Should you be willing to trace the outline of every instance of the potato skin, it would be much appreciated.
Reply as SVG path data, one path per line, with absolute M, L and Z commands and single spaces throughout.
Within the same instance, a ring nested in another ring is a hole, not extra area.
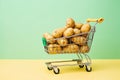
M 66 27 L 69 28 L 73 28 L 75 26 L 75 22 L 72 18 L 68 18 L 66 21 Z
M 58 38 L 62 37 L 63 33 L 66 29 L 65 27 L 63 28 L 59 28 L 53 31 L 52 34 L 53 37 Z
M 74 28 L 74 34 L 80 34 L 81 33 L 80 29 Z
M 80 47 L 80 52 L 83 53 L 88 53 L 90 49 L 88 45 L 84 45 Z
M 64 53 L 75 53 L 79 52 L 79 48 L 78 45 L 73 44 L 69 44 L 69 45 L 64 47 L 63 50 Z
M 85 33 L 84 32 L 86 33 L 90 31 L 91 27 L 89 23 L 84 24 L 81 28 L 81 32 Z
M 74 34 L 74 32 L 73 28 L 68 28 L 64 31 L 63 36 L 66 37 L 70 36 Z
M 86 42 L 87 41 L 85 37 L 81 36 L 75 36 L 77 37 L 73 37 L 72 36 L 71 41 L 75 43 L 75 44 L 84 45 Z
M 61 53 L 62 49 L 60 46 L 61 45 L 55 44 L 49 44 L 48 47 L 48 53 L 52 54 Z
M 55 43 L 56 42 L 54 38 L 51 34 L 46 32 L 46 33 L 43 34 L 43 37 L 46 38 L 47 42 L 50 43 Z
M 75 23 L 75 28 L 82 29 L 80 28 L 84 25 L 81 23 Z
M 58 44 L 61 46 L 66 46 L 68 44 L 68 40 L 65 38 L 61 38 L 57 40 Z

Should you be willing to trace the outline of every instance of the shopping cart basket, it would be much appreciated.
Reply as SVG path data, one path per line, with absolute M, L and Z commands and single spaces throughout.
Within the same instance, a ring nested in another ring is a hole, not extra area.
M 58 46 L 51 46 L 51 48 L 56 50 L 56 52 L 54 53 L 58 54 L 73 53 L 77 55 L 78 57 L 78 59 L 67 60 L 63 61 L 58 61 L 46 62 L 46 63 L 48 70 L 54 70 L 52 71 L 56 74 L 59 74 L 60 70 L 58 67 L 65 66 L 80 66 L 78 67 L 83 68 L 85 65 L 85 68 L 87 72 L 91 72 L 92 70 L 91 64 L 91 60 L 87 53 L 89 52 L 91 47 L 95 31 L 96 27 L 96 24 L 99 23 L 103 22 L 104 19 L 102 18 L 98 18 L 100 19 L 87 19 L 86 21 L 87 23 L 94 22 L 96 23 L 92 26 L 91 25 L 91 30 L 89 32 L 85 33 L 76 34 L 68 37 L 55 38 L 55 40 L 58 40 L 62 38 L 65 38 L 69 40 L 69 44 L 67 44 L 68 47 L 68 45 L 70 46 L 71 44 L 74 45 L 74 46 L 71 46 L 73 50 L 71 51 L 72 50 L 63 51 L 65 50 L 60 50 L 56 48 Z M 72 43 L 71 38 L 76 37 L 82 37 L 80 36 L 85 36 L 86 38 L 83 42 L 83 43 L 78 44 Z M 49 54 L 50 54 L 48 45 L 49 44 L 48 41 L 44 38 L 42 38 L 43 43 L 45 51 L 46 52 Z M 84 48 L 87 48 L 87 51 L 84 50 L 82 53 L 80 50 L 81 49 L 75 50 L 75 47 L 74 49 L 75 45 L 79 45 L 82 46 L 80 45 L 84 46 L 88 45 L 89 46 Z M 53 63 L 63 63 L 66 62 L 77 62 L 74 64 L 68 64 L 56 65 Z M 62 48 L 66 46 L 61 46 Z

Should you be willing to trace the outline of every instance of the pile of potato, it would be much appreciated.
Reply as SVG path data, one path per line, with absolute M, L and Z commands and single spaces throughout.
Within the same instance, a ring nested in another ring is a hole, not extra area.
M 87 44 L 87 37 L 86 39 L 87 34 L 82 35 L 78 35 L 76 34 L 86 33 L 90 31 L 91 27 L 89 23 L 84 24 L 80 23 L 76 23 L 72 18 L 68 18 L 66 21 L 66 23 L 65 27 L 60 28 L 56 29 L 51 33 L 53 34 L 48 33 L 44 33 L 43 35 L 44 39 L 45 37 L 47 41 L 47 47 L 48 53 L 52 54 L 61 53 L 76 53 L 80 52 L 83 53 L 87 53 L 89 50 L 89 46 Z

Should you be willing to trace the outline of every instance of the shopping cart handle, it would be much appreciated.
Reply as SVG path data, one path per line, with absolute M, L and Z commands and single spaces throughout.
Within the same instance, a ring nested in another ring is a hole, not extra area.
M 92 19 L 90 18 L 85 21 L 87 22 L 96 22 L 101 23 L 105 20 L 102 18 L 96 19 Z

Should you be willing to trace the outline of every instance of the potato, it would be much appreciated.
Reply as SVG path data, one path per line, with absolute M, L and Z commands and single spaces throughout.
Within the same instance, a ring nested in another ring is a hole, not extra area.
M 82 36 L 78 36 L 71 38 L 71 41 L 77 44 L 82 45 L 86 43 L 86 38 Z
M 74 34 L 80 34 L 81 31 L 79 29 L 75 28 L 74 29 Z
M 52 54 L 61 53 L 62 49 L 61 49 L 60 45 L 56 44 L 49 44 L 48 47 L 48 53 Z
M 89 37 L 88 33 L 83 34 L 81 35 L 84 36 L 86 39 L 88 35 Z
M 81 28 L 81 32 L 85 33 L 83 32 L 89 32 L 91 28 L 90 24 L 88 23 L 84 24 Z
M 56 42 L 53 36 L 49 33 L 45 33 L 44 32 L 43 37 L 46 38 L 47 42 L 50 43 L 55 43 Z
M 56 38 L 60 38 L 63 34 L 63 32 L 67 29 L 65 28 L 61 28 L 54 30 L 52 34 L 52 36 Z
M 69 46 L 65 46 L 64 48 L 63 46 L 63 53 L 69 53 L 70 51 L 68 47 Z
M 66 37 L 70 36 L 74 34 L 74 32 L 73 28 L 68 28 L 64 31 L 63 36 Z
M 75 53 L 79 52 L 79 48 L 78 45 L 73 44 L 69 44 L 69 45 L 64 47 L 63 50 L 64 53 Z
M 75 23 L 75 28 L 81 29 L 82 25 L 84 24 L 80 23 Z
M 89 46 L 88 45 L 84 45 L 80 47 L 80 51 L 81 53 L 85 53 L 89 52 Z
M 68 44 L 68 40 L 65 38 L 61 38 L 57 40 L 57 41 L 59 45 L 64 46 Z
M 73 28 L 75 26 L 75 22 L 72 18 L 68 18 L 66 21 L 66 27 L 69 28 Z

